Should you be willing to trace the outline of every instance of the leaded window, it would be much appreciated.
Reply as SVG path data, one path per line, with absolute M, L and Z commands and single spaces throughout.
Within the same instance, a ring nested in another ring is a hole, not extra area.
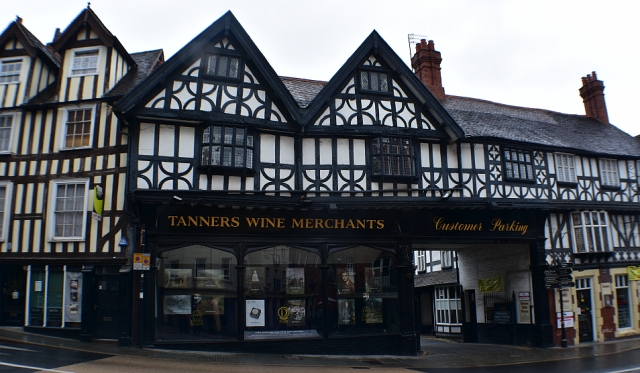
M 84 51 L 76 51 L 74 54 L 73 64 L 72 66 L 71 75 L 90 75 L 98 73 L 98 64 L 99 50 L 86 50 Z
M 628 275 L 615 275 L 616 293 L 616 300 L 618 323 L 618 328 L 632 328 L 631 313 L 631 304 L 629 286 Z
M 373 175 L 378 176 L 390 176 L 411 177 L 415 176 L 415 159 L 411 139 L 406 138 L 388 137 L 381 137 L 372 140 L 371 150 L 373 163 Z
M 600 172 L 601 182 L 603 186 L 609 186 L 618 187 L 620 184 L 618 174 L 617 160 L 605 159 L 600 159 Z
M 516 180 L 534 181 L 535 179 L 533 168 L 533 158 L 530 151 L 521 149 L 504 147 L 504 150 L 503 148 L 505 173 L 507 179 Z
M 9 152 L 11 145 L 11 139 L 13 116 L 11 115 L 0 115 L 0 152 Z
M 388 93 L 389 91 L 388 75 L 386 73 L 373 71 L 360 71 L 360 87 L 362 90 Z
M 20 73 L 21 69 L 22 61 L 20 60 L 13 60 L 9 61 L 4 61 L 0 62 L 0 83 L 14 83 L 19 82 Z
M 575 251 L 579 253 L 592 252 L 604 252 L 611 251 L 609 242 L 608 223 L 607 215 L 605 212 L 593 211 L 572 212 L 572 223 L 574 235 Z
M 10 185 L 6 183 L 2 183 L 0 186 L 0 240 L 4 240 L 6 233 L 7 214 L 8 206 L 8 201 L 10 190 Z
M 87 181 L 74 182 L 55 182 L 54 212 L 54 238 L 64 238 L 79 239 L 84 238 L 84 226 L 86 213 L 87 197 Z
M 221 77 L 235 78 L 239 78 L 240 62 L 240 58 L 232 56 L 228 56 L 219 54 L 208 54 L 206 62 L 206 74 L 209 75 Z
M 574 183 L 578 180 L 576 178 L 575 161 L 574 156 L 570 154 L 556 153 L 555 155 L 557 180 L 560 182 L 569 182 Z
M 202 138 L 201 161 L 201 166 L 206 167 L 225 167 L 239 169 L 253 169 L 254 147 L 254 136 L 248 129 L 236 127 L 212 125 L 204 129 Z
M 86 109 L 68 110 L 67 113 L 64 148 L 69 149 L 86 147 L 90 146 L 91 131 L 92 123 L 92 109 Z

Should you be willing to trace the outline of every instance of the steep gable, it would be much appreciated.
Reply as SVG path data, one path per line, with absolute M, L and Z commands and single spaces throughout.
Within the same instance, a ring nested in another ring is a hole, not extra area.
M 331 132 L 332 130 L 341 131 L 350 128 L 357 132 L 363 130 L 365 125 L 368 132 L 378 132 L 393 131 L 392 128 L 401 129 L 412 129 L 421 131 L 420 135 L 451 140 L 455 140 L 464 136 L 464 132 L 431 93 L 379 35 L 374 31 L 362 44 L 334 76 L 320 91 L 308 106 L 305 118 L 309 131 Z
M 249 122 L 260 123 L 272 122 L 281 123 L 297 122 L 299 118 L 298 109 L 291 95 L 264 57 L 231 12 L 227 13 L 202 32 L 123 98 L 116 107 L 116 111 L 121 111 L 126 114 L 163 117 L 174 117 L 178 111 L 183 118 L 202 121 L 235 117 Z

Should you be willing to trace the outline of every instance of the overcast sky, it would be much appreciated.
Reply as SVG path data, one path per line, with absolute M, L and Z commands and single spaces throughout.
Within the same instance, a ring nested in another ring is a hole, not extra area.
M 91 0 L 91 8 L 130 53 L 162 48 L 167 59 L 230 9 L 279 75 L 328 81 L 374 28 L 408 65 L 411 57 L 407 34 L 419 34 L 435 41 L 436 50 L 442 53 L 442 80 L 447 94 L 479 98 L 506 104 L 552 110 L 572 114 L 584 114 L 584 107 L 578 92 L 582 77 L 595 71 L 605 85 L 605 94 L 610 122 L 633 136 L 640 134 L 639 114 L 640 90 L 636 81 L 640 71 L 640 0 L 463 0 L 453 1 L 431 0 L 337 0 L 308 1 L 302 0 L 233 0 L 229 1 L 207 0 Z M 57 27 L 63 30 L 87 5 L 87 1 L 65 0 L 3 1 L 0 17 L 0 28 L 4 29 L 18 15 L 23 18 L 23 24 L 44 43 L 50 42 Z

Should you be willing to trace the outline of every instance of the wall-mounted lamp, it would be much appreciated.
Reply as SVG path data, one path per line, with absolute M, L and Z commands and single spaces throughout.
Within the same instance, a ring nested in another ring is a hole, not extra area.
M 450 190 L 448 191 L 447 192 L 442 194 L 441 199 L 447 199 L 451 196 L 453 191 Z
M 121 247 L 127 247 L 129 245 L 127 239 L 124 237 L 122 237 L 118 245 Z
M 178 201 L 182 201 L 182 198 L 178 196 L 174 195 L 173 198 L 174 199 Z
M 329 210 L 335 211 L 336 209 L 337 211 L 337 205 L 335 203 L 331 203 L 330 205 L 329 203 Z

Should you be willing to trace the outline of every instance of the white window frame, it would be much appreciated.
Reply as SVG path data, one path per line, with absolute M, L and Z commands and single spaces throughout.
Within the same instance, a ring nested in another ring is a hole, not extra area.
M 612 251 L 611 232 L 609 225 L 609 218 L 607 212 L 603 211 L 577 211 L 571 213 L 571 223 L 574 249 L 573 253 L 587 253 L 608 252 Z M 578 222 L 577 216 L 580 217 Z
M 441 251 L 441 268 L 444 269 L 448 269 L 453 267 L 453 251 Z
M 7 228 L 8 229 L 10 211 L 9 210 L 11 205 L 12 195 L 12 190 L 13 184 L 10 182 L 0 182 L 0 188 L 5 188 L 5 197 L 3 203 L 0 203 L 0 207 L 2 210 L 2 216 L 0 217 L 2 224 L 0 231 L 0 242 L 4 242 L 8 236 Z
M 615 294 L 616 316 L 616 324 L 619 329 L 624 329 L 624 330 L 633 328 L 634 322 L 633 318 L 632 305 L 633 304 L 631 295 L 632 295 L 631 289 L 629 285 L 628 274 L 623 274 L 621 275 L 615 275 Z M 628 303 L 626 311 L 629 323 L 629 326 L 624 327 L 620 326 L 620 309 L 618 304 L 619 298 L 619 290 L 626 290 Z
M 427 251 L 416 251 L 415 262 L 416 260 L 416 269 L 417 273 L 426 272 L 426 261 Z
M 86 237 L 89 191 L 89 179 L 66 179 L 62 180 L 53 180 L 51 186 L 51 195 L 49 205 L 50 216 L 49 220 L 51 223 L 49 227 L 49 237 L 50 241 L 58 242 L 85 241 Z M 69 185 L 72 184 L 79 185 L 84 184 L 84 191 L 82 213 L 82 225 L 79 236 L 56 236 L 56 206 L 58 195 L 58 188 L 62 185 Z
M 618 167 L 618 161 L 614 159 L 599 159 L 600 173 L 600 177 L 602 186 L 619 187 L 620 183 Z
M 70 69 L 69 76 L 87 76 L 98 75 L 100 71 L 100 62 L 101 52 L 100 48 L 91 47 L 93 48 L 86 48 L 74 50 L 70 65 Z M 95 64 L 95 71 L 86 72 L 85 70 L 94 69 L 92 68 L 86 68 L 76 67 L 76 58 L 84 58 L 77 55 L 80 54 L 88 54 L 93 52 L 97 53 Z
M 8 131 L 8 142 L 7 149 L 0 148 L 0 154 L 8 154 L 12 152 L 14 131 L 16 124 L 17 119 L 17 115 L 13 113 L 0 113 L 0 120 L 1 118 L 0 124 L 4 125 L 7 117 L 11 122 L 10 128 L 0 128 L 3 132 L 4 130 Z
M 564 182 L 577 183 L 576 168 L 575 156 L 573 154 L 561 153 L 555 153 L 556 175 L 557 181 Z
M 21 71 L 23 67 L 23 62 L 24 62 L 22 58 L 10 58 L 8 59 L 0 60 L 0 84 L 12 84 L 19 83 L 20 79 Z M 17 75 L 15 72 L 16 70 L 12 70 L 12 74 L 2 70 L 5 65 L 15 64 L 19 63 L 21 67 L 17 71 Z M 15 78 L 9 81 L 4 81 L 4 77 L 15 77 Z
M 87 149 L 92 147 L 94 127 L 95 127 L 95 119 L 97 110 L 95 106 L 82 106 L 80 107 L 71 107 L 65 108 L 63 112 L 63 116 L 62 121 L 65 124 L 62 126 L 61 143 L 61 150 Z M 91 110 L 90 126 L 89 133 L 89 145 L 85 146 L 71 147 L 67 147 L 66 144 L 69 122 L 69 113 L 77 111 L 84 111 L 87 110 Z

